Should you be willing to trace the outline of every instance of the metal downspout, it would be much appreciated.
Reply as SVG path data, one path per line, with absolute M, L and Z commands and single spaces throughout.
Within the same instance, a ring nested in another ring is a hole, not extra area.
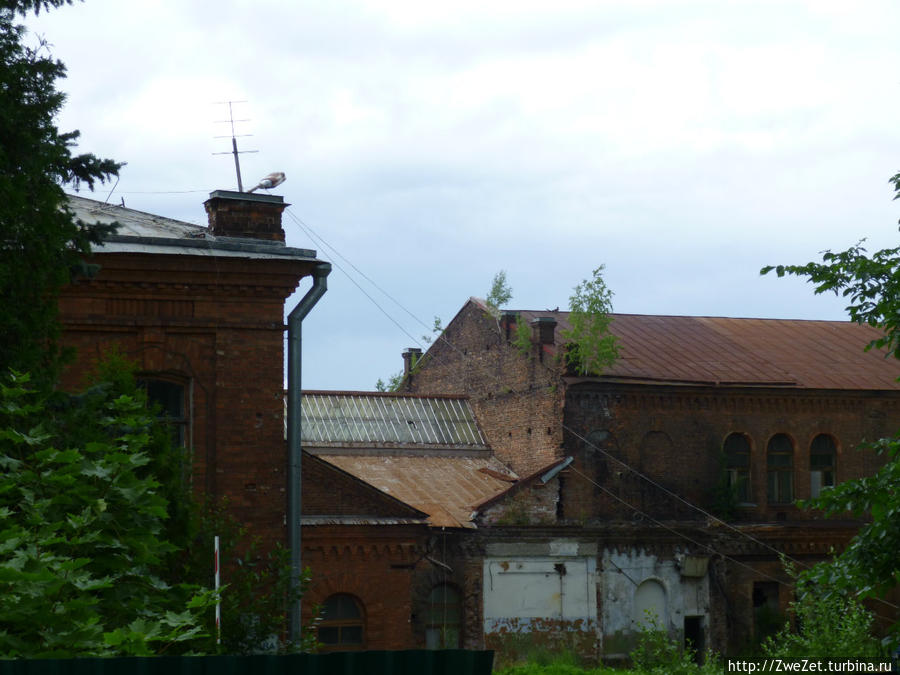
M 331 264 L 320 262 L 313 271 L 313 285 L 288 316 L 288 381 L 287 424 L 287 438 L 289 457 L 288 484 L 288 541 L 291 563 L 291 591 L 293 595 L 300 585 L 301 567 L 301 469 L 302 457 L 301 434 L 301 370 L 302 322 L 309 312 L 327 290 L 327 277 L 331 270 Z M 300 639 L 301 625 L 301 603 L 297 602 L 290 605 L 289 639 L 295 643 Z

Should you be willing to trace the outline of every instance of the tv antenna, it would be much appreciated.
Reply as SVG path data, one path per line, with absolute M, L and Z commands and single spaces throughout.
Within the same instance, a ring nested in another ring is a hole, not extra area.
M 231 130 L 232 152 L 215 152 L 214 155 L 233 154 L 237 179 L 238 191 L 243 192 L 241 173 L 239 159 L 239 154 L 257 153 L 259 150 L 249 150 L 239 151 L 237 146 L 236 137 L 249 137 L 253 134 L 245 134 L 237 135 L 235 132 L 235 123 L 249 122 L 249 119 L 241 119 L 235 120 L 233 114 L 233 104 L 243 103 L 247 103 L 247 100 L 229 101 L 216 102 L 215 105 L 228 105 L 229 119 L 216 121 L 216 123 L 230 124 Z M 228 134 L 223 136 L 214 136 L 214 138 L 229 138 Z

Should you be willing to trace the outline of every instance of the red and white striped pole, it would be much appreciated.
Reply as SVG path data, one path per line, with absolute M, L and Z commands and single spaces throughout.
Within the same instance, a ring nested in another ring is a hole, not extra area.
M 220 540 L 218 534 L 214 538 L 214 584 L 216 595 L 215 617 L 216 631 L 216 639 L 217 645 L 221 645 L 221 602 L 219 597 L 220 579 Z

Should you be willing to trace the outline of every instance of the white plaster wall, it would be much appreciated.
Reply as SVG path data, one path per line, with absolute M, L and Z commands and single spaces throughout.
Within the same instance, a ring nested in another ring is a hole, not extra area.
M 493 632 L 509 619 L 560 619 L 566 621 L 585 620 L 585 628 L 596 625 L 596 557 L 565 555 L 570 552 L 566 550 L 555 556 L 522 556 L 490 557 L 484 558 L 484 632 Z M 556 565 L 565 565 L 565 574 L 559 574 Z
M 636 591 L 640 584 L 648 580 L 656 580 L 665 591 L 665 615 L 657 618 L 658 624 L 672 633 L 684 630 L 684 616 L 709 616 L 709 591 L 708 576 L 698 578 L 682 577 L 674 559 L 660 559 L 642 550 L 631 549 L 627 551 L 603 551 L 600 570 L 601 630 L 605 636 L 619 632 L 627 634 L 637 630 L 642 617 L 635 602 Z

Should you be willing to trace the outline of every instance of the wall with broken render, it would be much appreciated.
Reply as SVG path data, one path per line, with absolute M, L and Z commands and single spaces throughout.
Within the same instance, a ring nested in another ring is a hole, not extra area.
M 676 553 L 672 558 L 664 558 L 641 549 L 630 548 L 625 550 L 603 550 L 599 569 L 600 623 L 602 630 L 602 652 L 606 659 L 625 658 L 634 646 L 636 634 L 648 622 L 648 616 L 654 616 L 658 626 L 680 641 L 684 635 L 686 616 L 690 622 L 699 623 L 705 637 L 702 643 L 709 644 L 710 598 L 707 569 L 707 558 Z
M 556 476 L 546 483 L 536 480 L 518 490 L 514 490 L 496 502 L 479 510 L 476 521 L 479 527 L 501 525 L 516 526 L 539 525 L 552 525 L 556 523 L 560 492 L 560 476 Z

